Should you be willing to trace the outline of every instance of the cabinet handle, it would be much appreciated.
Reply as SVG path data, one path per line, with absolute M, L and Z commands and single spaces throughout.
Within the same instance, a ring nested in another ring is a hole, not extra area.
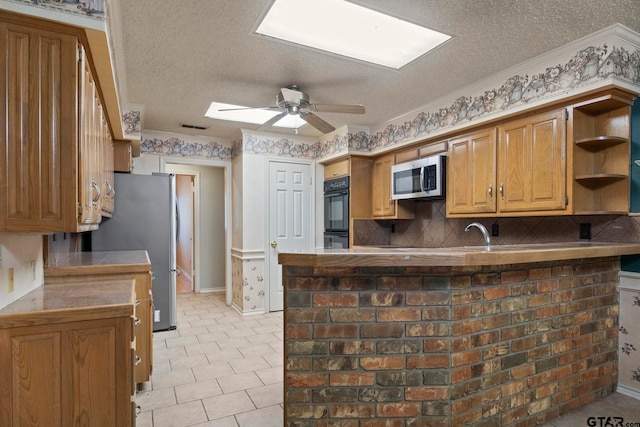
M 392 206 L 393 204 L 393 199 L 389 199 L 389 206 Z
M 107 181 L 105 181 L 105 182 L 107 189 L 106 197 L 110 199 L 113 199 L 115 195 L 115 191 L 112 185 Z
M 139 365 L 142 361 L 141 357 L 136 355 L 135 365 L 137 365 L 135 366 Z
M 101 193 L 98 183 L 92 180 L 91 185 L 94 189 L 95 187 L 96 192 L 96 196 L 95 197 L 92 201 L 92 205 L 96 205 L 100 199 L 101 195 Z
M 492 199 L 493 197 L 493 193 L 492 184 L 490 184 L 487 191 L 488 191 L 489 198 Z
M 136 300 L 135 305 L 136 306 L 140 305 L 141 301 L 140 300 Z
M 135 327 L 136 326 L 140 325 L 142 321 L 141 320 L 141 319 L 136 317 L 134 323 Z
M 504 187 L 503 183 L 501 183 L 499 188 L 499 192 L 502 199 L 504 199 Z

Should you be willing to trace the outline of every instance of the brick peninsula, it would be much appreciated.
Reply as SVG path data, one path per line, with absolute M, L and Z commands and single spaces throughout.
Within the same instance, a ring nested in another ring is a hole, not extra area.
M 621 255 L 640 254 L 640 244 L 559 243 L 553 244 L 450 248 L 378 248 L 316 251 L 311 253 L 280 253 L 285 297 L 285 423 L 287 427 L 332 427 L 532 426 L 543 423 L 614 392 L 618 374 L 618 277 Z

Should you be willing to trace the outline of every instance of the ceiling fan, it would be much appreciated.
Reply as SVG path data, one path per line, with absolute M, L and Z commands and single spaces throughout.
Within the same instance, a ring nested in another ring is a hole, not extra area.
M 325 134 L 336 130 L 333 126 L 315 114 L 317 112 L 324 112 L 361 114 L 365 114 L 365 106 L 358 104 L 310 104 L 309 97 L 296 83 L 280 89 L 276 97 L 276 105 L 268 107 L 250 107 L 246 109 L 265 109 L 269 110 L 280 111 L 280 113 L 269 120 L 255 130 L 263 130 L 270 127 L 288 114 L 301 116 L 306 122 L 320 131 Z M 228 109 L 223 111 L 228 111 L 233 109 Z

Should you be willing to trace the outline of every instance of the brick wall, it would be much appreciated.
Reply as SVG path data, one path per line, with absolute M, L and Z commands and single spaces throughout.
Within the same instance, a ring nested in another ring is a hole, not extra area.
M 548 263 L 474 267 L 398 267 L 338 268 L 284 267 L 285 307 L 285 424 L 289 427 L 421 427 L 470 425 L 479 426 L 531 426 L 548 421 L 611 393 L 617 381 L 617 301 L 619 258 L 613 257 Z

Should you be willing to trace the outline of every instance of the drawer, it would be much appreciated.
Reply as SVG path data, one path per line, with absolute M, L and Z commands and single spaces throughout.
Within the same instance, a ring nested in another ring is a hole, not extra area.
M 324 171 L 324 179 L 326 180 L 343 176 L 349 175 L 349 159 L 345 159 L 340 161 L 326 165 Z

